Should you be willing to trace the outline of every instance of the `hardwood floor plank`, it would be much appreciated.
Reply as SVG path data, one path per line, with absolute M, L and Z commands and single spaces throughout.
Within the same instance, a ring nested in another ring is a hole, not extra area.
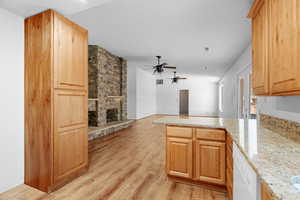
M 152 121 L 160 116 L 153 116 L 135 122 L 132 127 L 118 132 L 104 138 L 101 138 L 90 142 L 89 147 L 90 166 L 88 172 L 56 191 L 50 194 L 43 193 L 28 186 L 22 185 L 4 193 L 0 194 L 0 200 L 226 200 L 226 194 L 195 186 L 175 182 L 167 177 L 165 173 L 165 132 L 163 125 L 152 124 Z

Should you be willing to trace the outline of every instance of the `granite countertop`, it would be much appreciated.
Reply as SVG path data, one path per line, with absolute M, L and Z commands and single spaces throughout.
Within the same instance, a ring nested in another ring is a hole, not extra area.
M 201 117 L 191 117 L 170 116 L 164 117 L 154 120 L 154 123 L 169 125 L 216 128 L 223 128 L 231 135 L 234 141 L 245 156 L 249 163 L 257 173 L 260 179 L 267 184 L 274 198 L 280 200 L 300 200 L 300 191 L 296 190 L 294 186 L 291 183 L 291 177 L 300 175 L 300 144 L 295 142 L 265 128 L 263 128 L 257 120 L 253 119 L 246 120 L 240 119 L 211 118 Z

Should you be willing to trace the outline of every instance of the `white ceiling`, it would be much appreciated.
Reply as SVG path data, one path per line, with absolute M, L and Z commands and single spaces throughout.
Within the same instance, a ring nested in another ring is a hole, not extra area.
M 93 7 L 101 5 L 110 1 L 111 0 L 0 0 L 0 6 L 17 14 L 26 17 L 33 15 L 50 8 L 55 10 L 65 15 L 71 15 L 87 9 Z
M 169 64 L 177 66 L 182 73 L 194 73 L 212 76 L 221 77 L 249 44 L 251 35 L 250 21 L 246 17 L 247 13 L 250 7 L 251 0 L 139 0 L 1 0 L 0 6 L 12 11 L 20 15 L 28 16 L 41 11 L 47 8 L 53 8 L 66 15 L 89 30 L 89 43 L 100 45 L 115 54 L 123 57 L 130 61 L 137 62 L 142 66 L 148 64 L 153 64 L 155 60 L 154 56 L 161 55 L 166 59 Z M 209 53 L 205 51 L 204 47 L 210 47 Z

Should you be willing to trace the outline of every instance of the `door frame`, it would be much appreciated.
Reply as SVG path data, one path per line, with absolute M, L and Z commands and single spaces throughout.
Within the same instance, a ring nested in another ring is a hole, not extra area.
M 189 102 L 190 90 L 188 89 L 179 89 L 179 115 L 188 115 L 190 114 L 189 109 Z M 181 110 L 182 112 L 181 102 L 182 104 L 181 99 L 181 95 L 183 91 L 187 91 L 187 103 L 186 101 L 187 105 L 186 104 L 187 108 L 187 113 L 183 114 L 182 114 Z

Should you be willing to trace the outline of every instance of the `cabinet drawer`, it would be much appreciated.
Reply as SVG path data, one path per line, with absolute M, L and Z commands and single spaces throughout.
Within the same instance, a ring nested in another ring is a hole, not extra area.
M 196 131 L 196 135 L 197 139 L 212 140 L 221 141 L 225 141 L 226 135 L 225 136 L 225 131 L 222 130 L 212 129 L 197 128 Z
M 188 138 L 192 138 L 193 132 L 192 128 L 184 127 L 167 126 L 167 136 L 176 137 Z

